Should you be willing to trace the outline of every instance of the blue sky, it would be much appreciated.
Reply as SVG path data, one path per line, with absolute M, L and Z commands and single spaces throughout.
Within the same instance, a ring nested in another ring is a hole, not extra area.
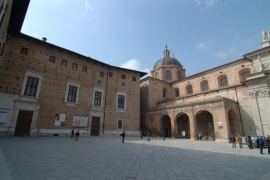
M 186 77 L 221 65 L 242 58 L 244 54 L 254 51 L 261 48 L 262 37 L 261 32 L 263 30 L 269 31 L 270 27 L 269 14 L 270 0 L 151 0 L 31 0 L 21 33 L 23 33 L 39 39 L 46 37 L 48 42 L 111 65 L 147 72 L 152 70 L 156 62 L 163 57 L 163 52 L 167 43 L 169 49 L 180 62 L 186 70 Z

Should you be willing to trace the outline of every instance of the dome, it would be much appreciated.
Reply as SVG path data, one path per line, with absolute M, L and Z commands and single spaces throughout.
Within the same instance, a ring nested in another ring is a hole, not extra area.
M 156 68 L 168 65 L 174 65 L 178 66 L 183 67 L 177 59 L 173 57 L 170 57 L 170 52 L 167 48 L 167 45 L 165 46 L 166 48 L 163 53 L 164 55 L 164 57 L 156 62 L 155 66 L 154 67 L 155 70 Z
M 165 65 L 165 66 L 168 65 L 174 65 L 178 66 L 183 67 L 177 59 L 172 57 L 165 57 L 157 61 L 154 67 L 154 69 L 159 68 L 157 67 L 161 67 Z

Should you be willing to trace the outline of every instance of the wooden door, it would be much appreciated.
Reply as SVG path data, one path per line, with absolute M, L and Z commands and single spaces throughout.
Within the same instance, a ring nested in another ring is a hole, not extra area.
M 91 133 L 92 136 L 98 136 L 99 135 L 100 123 L 100 117 L 92 117 L 92 120 Z
M 30 131 L 33 114 L 33 111 L 21 110 L 19 110 L 17 121 L 15 129 L 14 136 L 28 136 L 30 135 Z

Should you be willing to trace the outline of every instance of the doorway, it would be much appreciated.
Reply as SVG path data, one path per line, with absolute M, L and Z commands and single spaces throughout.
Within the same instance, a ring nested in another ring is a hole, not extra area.
M 92 136 L 99 136 L 100 122 L 100 117 L 92 117 L 92 120 L 91 133 Z
M 19 110 L 17 121 L 15 129 L 14 136 L 29 136 L 30 134 L 31 122 L 32 124 L 33 111 L 21 110 Z

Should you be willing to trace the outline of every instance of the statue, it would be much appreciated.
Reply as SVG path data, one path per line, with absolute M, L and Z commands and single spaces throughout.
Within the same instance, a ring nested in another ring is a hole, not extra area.
M 267 34 L 265 30 L 262 31 L 262 37 L 264 43 L 266 40 L 266 36 Z
M 268 37 L 270 41 L 270 31 L 268 31 Z
M 258 71 L 256 72 L 261 72 L 262 70 L 262 65 L 260 60 L 260 56 L 259 55 L 256 61 L 257 61 L 257 69 Z

